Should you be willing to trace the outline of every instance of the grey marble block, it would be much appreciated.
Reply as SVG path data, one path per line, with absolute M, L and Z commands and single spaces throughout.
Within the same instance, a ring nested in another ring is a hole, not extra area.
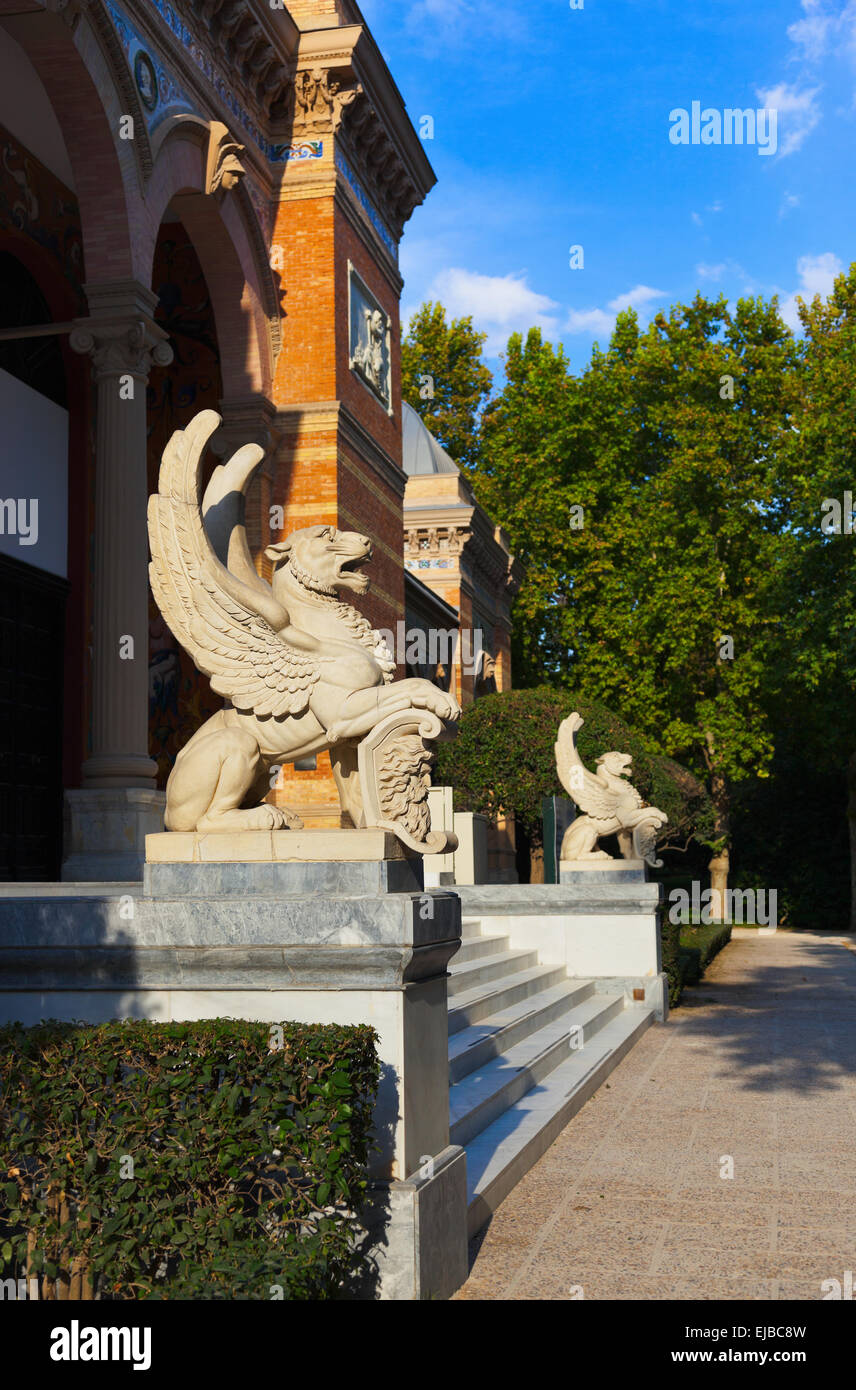
M 393 989 L 440 974 L 460 944 L 460 904 L 456 893 L 426 891 L 421 894 L 389 893 L 384 896 L 324 897 L 289 897 L 153 898 L 144 896 L 15 898 L 0 899 L 0 980 L 4 989 L 280 989 Z
M 491 915 L 508 914 L 516 916 L 555 914 L 559 915 L 592 914 L 603 915 L 653 911 L 662 903 L 664 887 L 658 883 L 628 881 L 591 882 L 588 875 L 586 880 L 571 884 L 517 884 L 457 885 L 455 890 L 461 900 L 463 913 L 467 915 Z
M 610 861 L 595 861 L 583 863 L 570 861 L 560 862 L 559 884 L 568 886 L 607 885 L 647 882 L 647 866 L 643 860 L 622 860 L 617 859 Z
M 348 862 L 291 861 L 276 862 L 146 863 L 142 885 L 148 897 L 193 897 L 197 898 L 310 896 L 329 897 L 421 892 L 423 887 L 422 857 Z

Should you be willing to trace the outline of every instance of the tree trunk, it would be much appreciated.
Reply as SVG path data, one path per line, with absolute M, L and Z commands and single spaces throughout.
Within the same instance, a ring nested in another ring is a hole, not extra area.
M 530 847 L 530 883 L 535 884 L 544 884 L 544 853 L 543 846 Z
M 724 922 L 730 920 L 727 895 L 730 860 L 729 848 L 725 847 L 718 856 L 713 857 L 709 862 L 712 916 L 711 920 L 717 922 Z
M 710 771 L 710 791 L 715 813 L 714 836 L 717 841 L 722 841 L 722 848 L 709 862 L 711 898 L 711 920 L 721 922 L 730 921 L 727 896 L 730 865 L 730 799 L 726 779 L 717 763 L 714 736 L 708 731 L 706 736 L 707 760 Z

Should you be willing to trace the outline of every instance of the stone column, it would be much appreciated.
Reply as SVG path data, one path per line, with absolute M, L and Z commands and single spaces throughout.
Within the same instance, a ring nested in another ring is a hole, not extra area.
M 86 287 L 91 316 L 72 331 L 71 349 L 91 357 L 97 386 L 95 535 L 94 540 L 94 633 L 91 710 L 91 750 L 82 770 L 83 791 L 67 792 L 66 860 L 62 878 L 120 879 L 141 877 L 145 833 L 161 828 L 162 794 L 155 792 L 156 765 L 148 754 L 148 602 L 146 388 L 152 362 L 167 366 L 173 355 L 164 331 L 153 320 L 156 296 L 133 281 Z

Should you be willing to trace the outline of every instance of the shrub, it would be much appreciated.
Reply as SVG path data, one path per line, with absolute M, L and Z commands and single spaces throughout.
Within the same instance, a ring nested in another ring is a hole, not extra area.
M 713 922 L 707 925 L 685 926 L 680 930 L 680 954 L 682 977 L 682 982 L 691 985 L 699 983 L 708 964 L 730 941 L 732 931 L 731 924 Z
M 6 1277 L 37 1276 L 47 1298 L 60 1286 L 85 1277 L 101 1298 L 268 1299 L 275 1284 L 291 1299 L 334 1298 L 366 1272 L 358 1244 L 358 1216 L 367 1185 L 366 1169 L 379 1067 L 372 1028 L 260 1023 L 219 1019 L 175 1024 L 135 1021 L 93 1025 L 49 1022 L 33 1028 L 11 1025 L 0 1028 L 0 1248 Z
M 435 781 L 453 786 L 456 809 L 481 813 L 492 819 L 510 813 L 533 845 L 541 845 L 541 800 L 548 795 L 566 795 L 556 775 L 554 746 L 560 722 L 576 709 L 586 721 L 576 738 L 582 760 L 591 767 L 599 754 L 614 749 L 633 755 L 632 781 L 647 801 L 670 816 L 660 845 L 711 835 L 714 811 L 704 788 L 689 772 L 674 761 L 649 752 L 641 736 L 600 703 L 545 686 L 486 695 L 464 710 L 456 740 L 439 745 Z

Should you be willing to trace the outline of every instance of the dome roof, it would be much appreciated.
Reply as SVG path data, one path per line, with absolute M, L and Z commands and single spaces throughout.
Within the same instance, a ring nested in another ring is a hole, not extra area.
M 459 474 L 459 468 L 430 432 L 417 412 L 402 400 L 403 470 L 409 476 L 437 474 Z

